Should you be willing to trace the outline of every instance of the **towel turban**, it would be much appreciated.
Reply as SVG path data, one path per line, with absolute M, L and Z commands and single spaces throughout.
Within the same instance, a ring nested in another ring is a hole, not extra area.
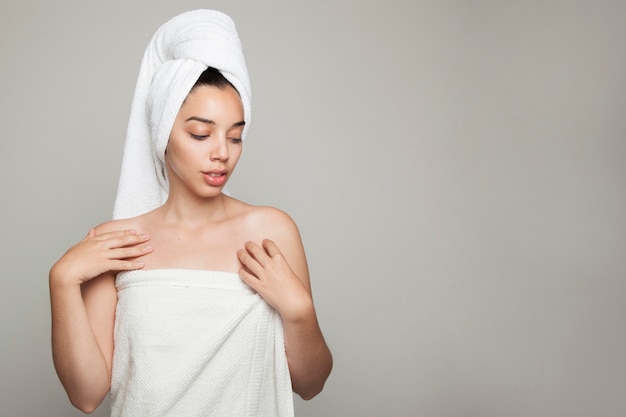
M 161 26 L 153 36 L 144 54 L 132 103 L 113 218 L 128 218 L 143 214 L 162 205 L 168 197 L 168 187 L 164 157 L 172 125 L 184 100 L 202 72 L 209 67 L 217 69 L 238 91 L 243 105 L 245 125 L 241 138 L 246 136 L 251 121 L 251 87 L 240 40 L 234 23 L 231 18 L 221 12 L 209 10 L 195 10 L 178 15 Z

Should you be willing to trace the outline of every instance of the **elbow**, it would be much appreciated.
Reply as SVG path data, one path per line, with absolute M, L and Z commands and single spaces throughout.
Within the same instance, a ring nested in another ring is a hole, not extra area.
M 300 396 L 303 400 L 307 401 L 312 399 L 322 392 L 324 387 L 325 383 L 329 376 L 332 368 L 332 359 L 325 368 L 323 372 L 313 381 L 309 381 L 308 383 L 304 384 L 300 384 L 300 386 L 293 386 L 294 392 Z
M 86 414 L 92 414 L 97 408 L 98 407 L 92 404 L 73 402 L 72 400 L 72 405 L 76 408 L 82 412 Z
M 76 408 L 82 412 L 86 414 L 92 414 L 99 406 L 101 402 L 91 401 L 86 399 L 74 398 L 70 397 L 70 403 Z
M 303 400 L 307 401 L 312 399 L 316 396 L 321 392 L 323 388 L 323 384 L 321 384 L 317 387 L 308 387 L 305 389 L 297 390 L 296 392 Z
M 89 407 L 85 407 L 79 408 L 79 410 L 86 414 L 92 414 L 97 408 L 98 407 L 94 407 L 88 406 Z
M 58 372 L 60 379 L 70 404 L 75 408 L 86 414 L 91 414 L 98 409 L 98 408 L 110 392 L 110 384 L 100 383 L 95 379 L 90 379 L 72 378 L 69 372 Z M 63 370 L 65 368 L 62 367 L 57 369 Z

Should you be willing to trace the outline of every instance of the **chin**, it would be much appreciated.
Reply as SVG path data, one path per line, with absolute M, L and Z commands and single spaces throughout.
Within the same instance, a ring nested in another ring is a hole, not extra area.
M 200 196 L 206 198 L 214 198 L 218 197 L 223 194 L 228 194 L 226 187 L 225 186 L 223 187 L 217 188 L 206 191 L 199 193 Z

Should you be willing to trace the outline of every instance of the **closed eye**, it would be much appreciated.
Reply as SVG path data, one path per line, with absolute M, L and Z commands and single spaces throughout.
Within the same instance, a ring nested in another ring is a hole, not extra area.
M 190 134 L 191 137 L 197 140 L 203 140 L 209 137 L 209 135 L 202 135 Z

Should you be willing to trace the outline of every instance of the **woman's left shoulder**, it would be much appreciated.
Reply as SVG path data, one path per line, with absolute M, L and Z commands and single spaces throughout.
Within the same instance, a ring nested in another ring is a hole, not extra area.
M 274 207 L 268 206 L 251 206 L 250 215 L 256 220 L 265 222 L 268 221 L 278 222 L 296 225 L 291 216 L 282 210 Z
M 283 211 L 277 208 L 268 206 L 250 206 L 247 216 L 246 215 L 249 226 L 267 236 L 282 237 L 284 238 L 289 236 L 294 237 L 299 237 L 297 225 L 290 215 Z
M 270 224 L 274 226 L 281 226 L 285 227 L 290 226 L 295 227 L 296 225 L 291 216 L 282 210 L 275 207 L 265 206 L 252 206 L 248 216 L 252 219 L 251 220 L 265 224 Z

